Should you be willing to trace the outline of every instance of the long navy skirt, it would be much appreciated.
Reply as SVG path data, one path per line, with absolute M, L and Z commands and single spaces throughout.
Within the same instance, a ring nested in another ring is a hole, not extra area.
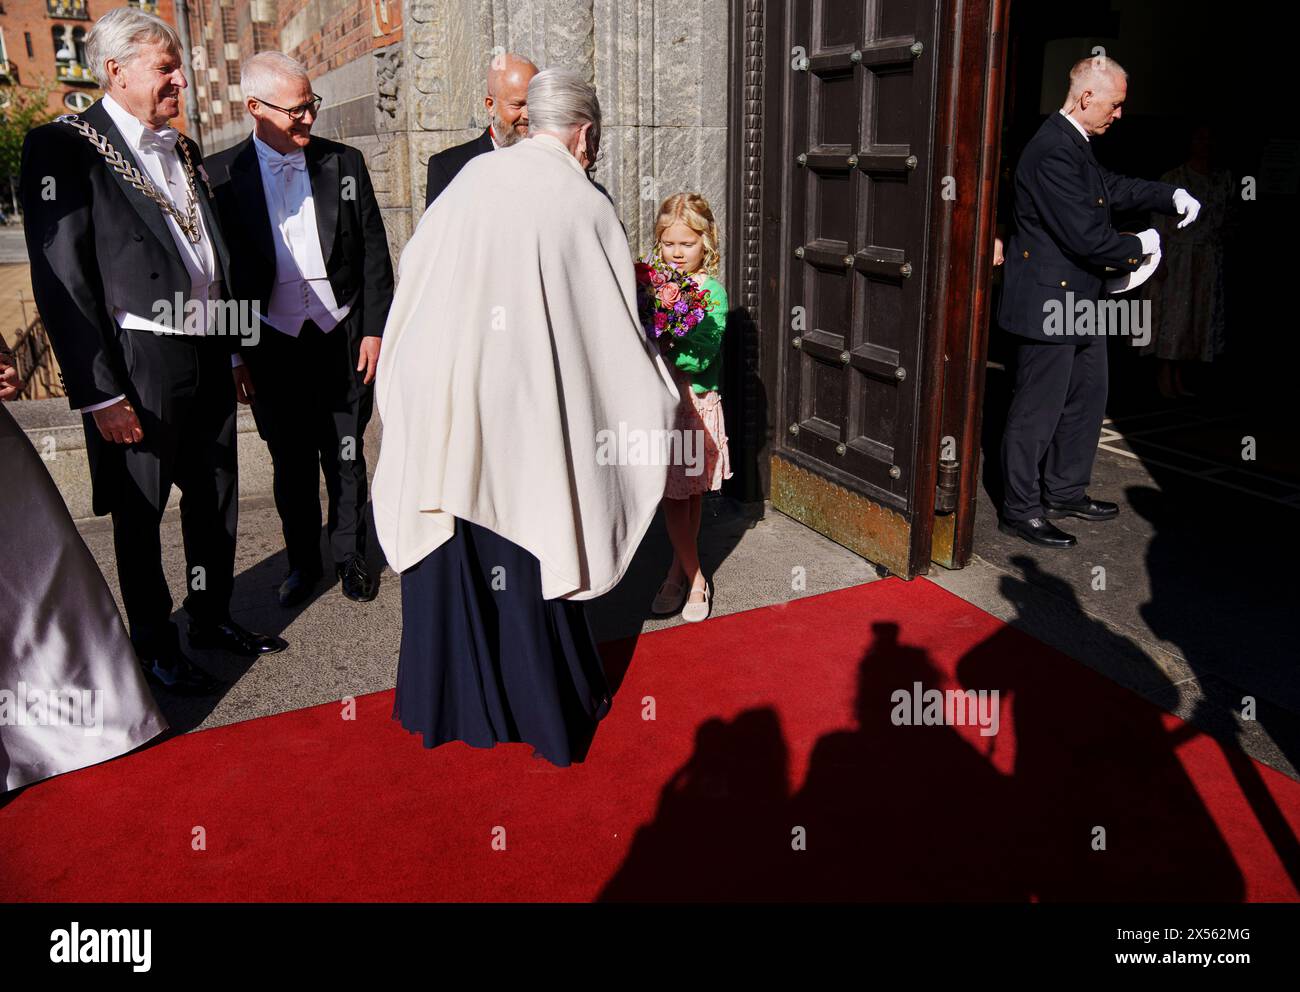
M 458 518 L 453 537 L 401 575 L 403 624 L 393 717 L 407 730 L 423 734 L 425 748 L 459 739 L 475 747 L 491 747 L 500 742 L 524 742 L 533 746 L 535 755 L 562 767 L 585 758 L 599 720 L 609 711 L 611 693 L 582 602 L 543 599 L 539 562 L 532 554 L 488 529 Z

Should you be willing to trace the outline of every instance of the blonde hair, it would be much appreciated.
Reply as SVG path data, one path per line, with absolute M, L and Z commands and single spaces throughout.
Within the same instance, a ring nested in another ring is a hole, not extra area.
M 658 250 L 664 231 L 678 222 L 682 223 L 701 236 L 704 248 L 702 270 L 711 276 L 717 277 L 720 260 L 718 245 L 718 229 L 711 209 L 707 201 L 699 193 L 683 192 L 667 197 L 660 206 L 654 230 L 656 251 Z

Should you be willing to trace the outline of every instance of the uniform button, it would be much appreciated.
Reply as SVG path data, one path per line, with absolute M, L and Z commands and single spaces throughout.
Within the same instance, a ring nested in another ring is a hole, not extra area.
M 134 241 L 139 242 L 143 240 L 143 236 L 139 233 L 134 233 L 132 236 Z
M 155 279 L 159 278 L 159 274 L 157 272 L 153 272 L 149 275 L 151 279 Z
M 1060 284 L 1063 288 L 1067 287 L 1067 281 L 1063 280 L 1062 280 Z
M 1023 257 L 1027 259 L 1031 256 L 1029 250 L 1024 250 L 1023 253 Z
M 1129 258 L 1128 260 L 1129 264 L 1138 264 L 1138 260 L 1134 258 Z
M 1104 200 L 1103 198 L 1099 198 L 1097 202 L 1098 202 L 1098 205 L 1102 205 L 1104 204 Z

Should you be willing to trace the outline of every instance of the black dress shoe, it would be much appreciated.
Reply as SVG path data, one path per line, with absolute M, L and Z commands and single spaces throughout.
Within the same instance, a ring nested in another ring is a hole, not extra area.
M 294 568 L 286 577 L 278 589 L 278 600 L 280 605 L 287 608 L 296 605 L 309 597 L 322 577 L 322 572 L 312 572 Z
M 357 554 L 351 554 L 341 563 L 336 566 L 336 571 L 339 577 L 343 594 L 349 599 L 360 602 L 372 601 L 377 595 L 377 585 L 367 569 L 363 557 Z
M 188 628 L 189 640 L 192 647 L 224 650 L 233 654 L 251 657 L 282 651 L 287 647 L 287 642 L 277 636 L 260 634 L 249 631 L 228 618 L 220 624 L 200 626 L 191 621 Z
M 1050 519 L 1058 519 L 1068 517 L 1074 517 L 1087 520 L 1107 520 L 1117 516 L 1119 509 L 1117 503 L 1096 500 L 1086 495 L 1082 500 L 1068 503 L 1056 502 L 1044 499 L 1045 516 Z
M 1023 521 L 1010 521 L 1000 520 L 998 525 L 1001 532 L 1013 536 L 1018 536 L 1033 544 L 1050 548 L 1069 548 L 1075 546 L 1077 542 L 1075 537 L 1062 531 L 1043 517 L 1039 517 Z
M 141 661 L 142 667 L 149 681 L 179 695 L 194 696 L 210 695 L 226 684 L 195 664 L 182 654 L 177 653 L 165 659 L 155 658 Z

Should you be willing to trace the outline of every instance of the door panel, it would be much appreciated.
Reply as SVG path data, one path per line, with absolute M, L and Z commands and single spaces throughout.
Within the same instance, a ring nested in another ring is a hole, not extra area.
M 775 506 L 904 575 L 924 569 L 911 550 L 910 529 L 920 514 L 928 527 L 934 497 L 917 492 L 918 409 L 926 278 L 925 268 L 931 188 L 936 0 L 811 0 L 789 4 L 784 29 L 793 64 L 785 68 L 787 114 L 780 143 L 771 146 L 784 160 L 780 311 L 769 325 L 783 328 L 779 408 L 784 414 L 781 442 L 774 453 L 772 497 Z M 837 490 L 851 509 L 841 513 L 824 502 Z M 870 535 L 848 532 L 870 517 Z

